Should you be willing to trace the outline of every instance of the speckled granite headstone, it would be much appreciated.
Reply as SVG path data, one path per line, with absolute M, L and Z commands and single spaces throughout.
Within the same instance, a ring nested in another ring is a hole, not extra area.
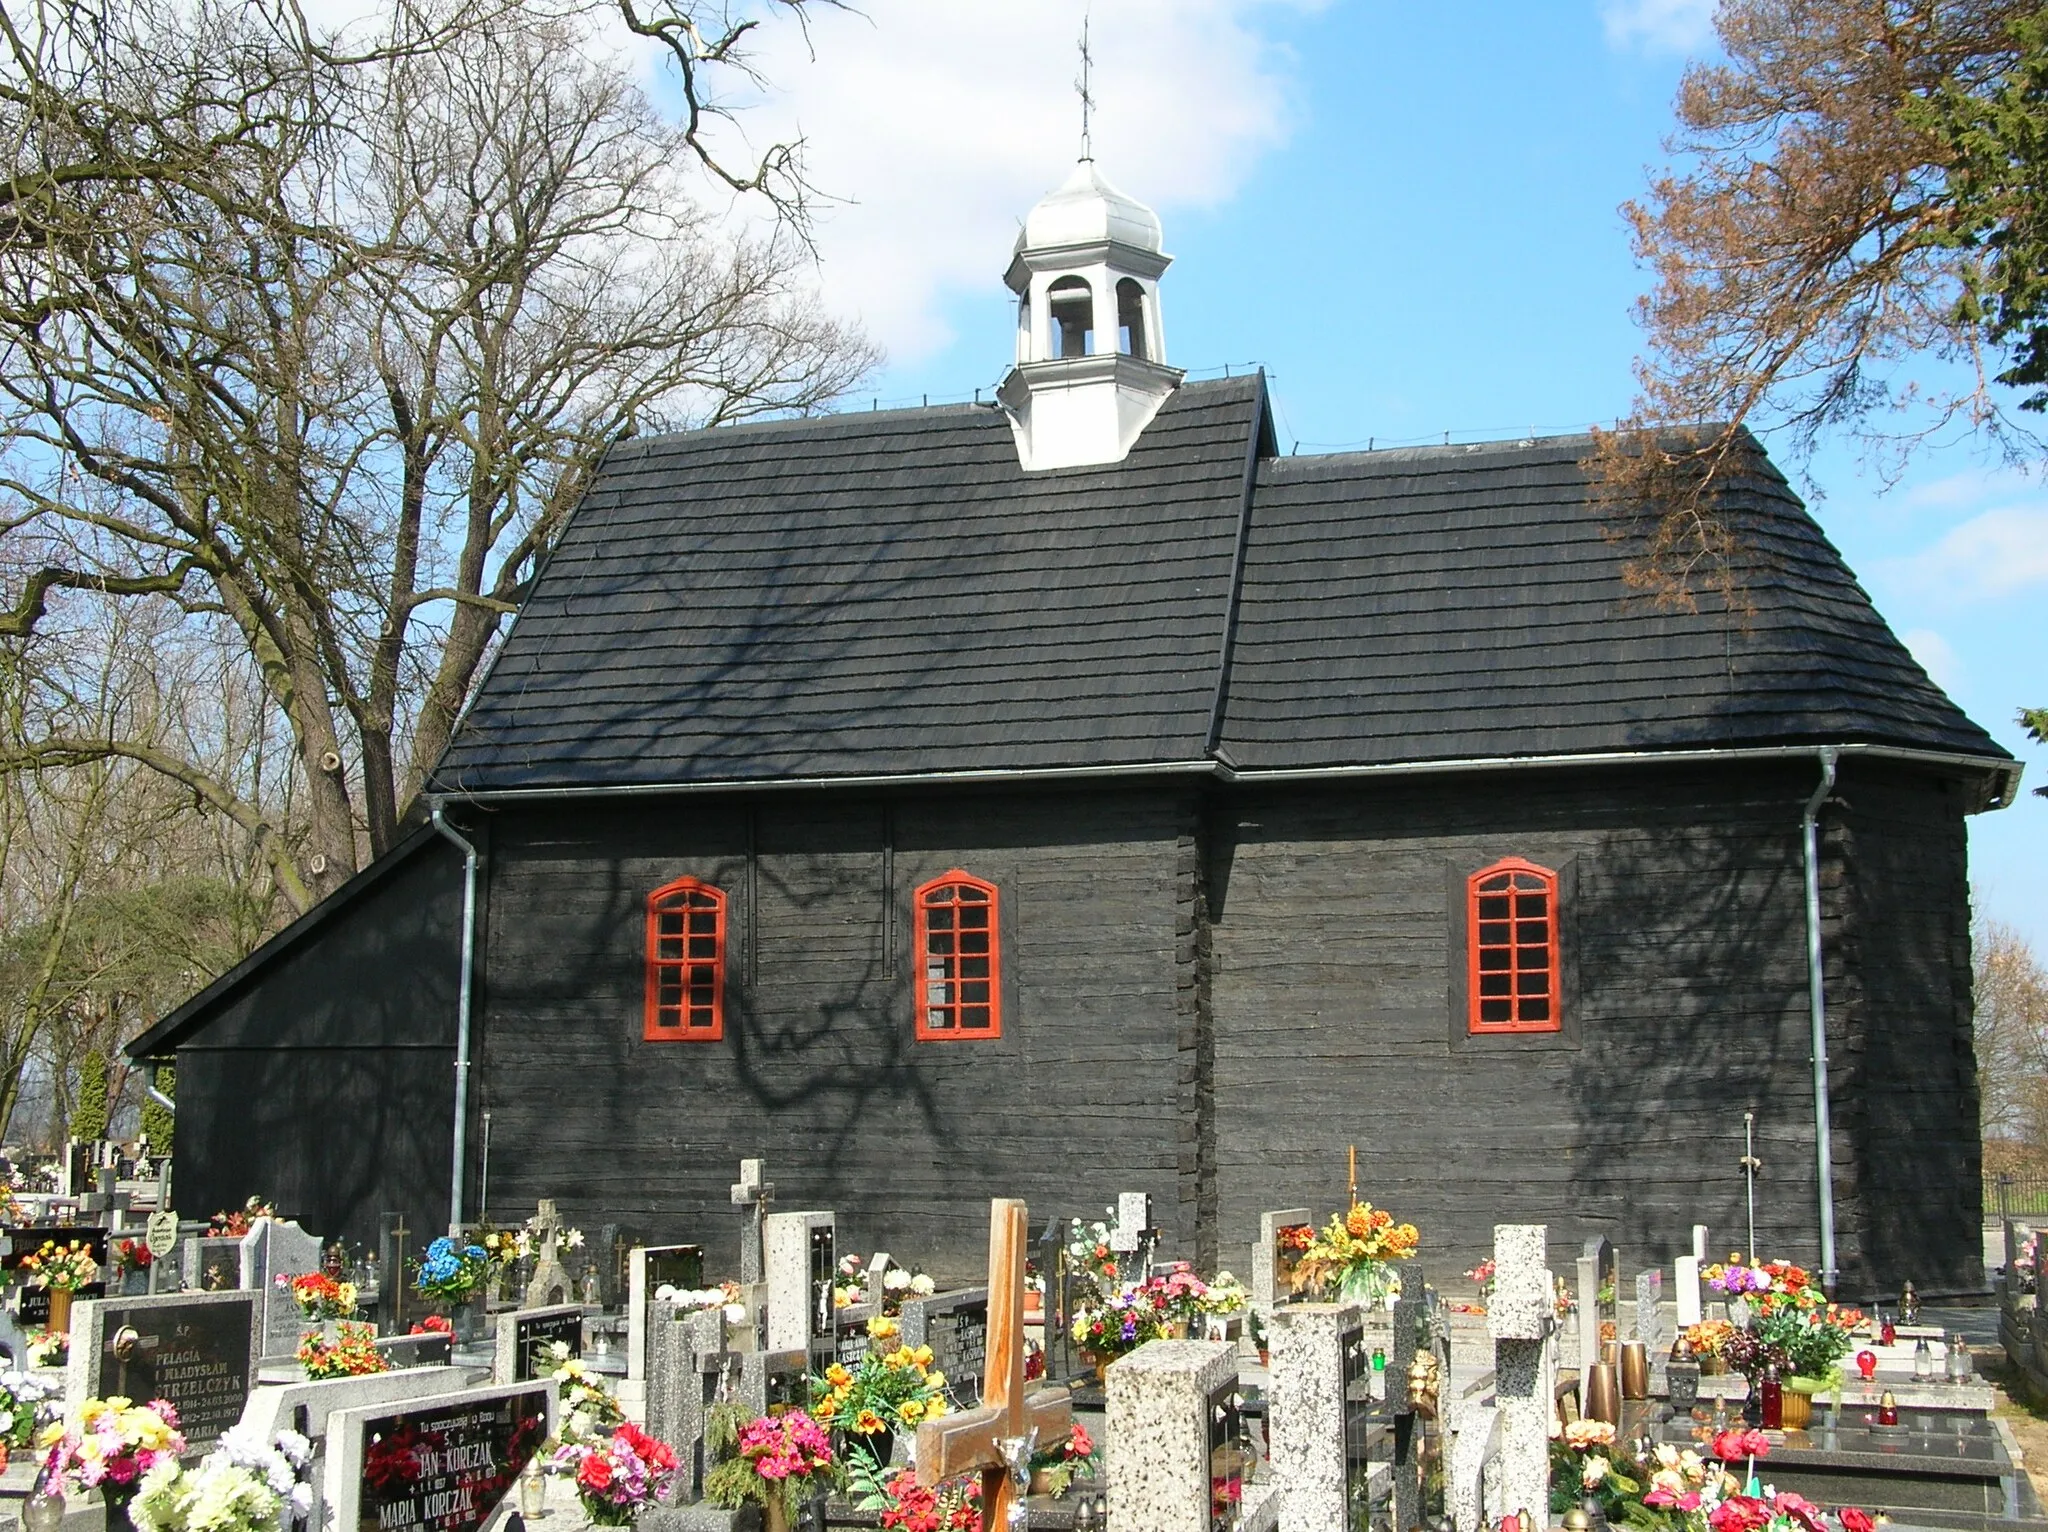
M 1656 1269 L 1639 1273 L 1636 1280 L 1636 1337 L 1645 1342 L 1654 1357 L 1661 1340 L 1662 1270 Z
M 1262 1314 L 1271 1313 L 1275 1305 L 1290 1296 L 1279 1279 L 1279 1263 L 1276 1245 L 1280 1229 L 1313 1224 L 1313 1214 L 1306 1207 L 1265 1212 L 1261 1215 L 1259 1240 L 1252 1251 L 1252 1305 Z
M 1548 1431 L 1554 1391 L 1553 1365 L 1547 1341 L 1553 1327 L 1549 1274 L 1546 1265 L 1546 1228 L 1542 1225 L 1496 1225 L 1495 1230 L 1495 1286 L 1488 1313 L 1489 1330 L 1495 1344 L 1495 1392 L 1501 1427 L 1499 1458 L 1500 1496 L 1494 1507 L 1501 1516 L 1526 1510 L 1538 1518 L 1548 1518 Z
M 1601 1314 L 1599 1291 L 1603 1274 L 1611 1260 L 1612 1248 L 1603 1236 L 1586 1240 L 1583 1252 L 1576 1261 L 1578 1348 L 1578 1357 L 1581 1374 L 1600 1360 L 1599 1330 Z
M 1235 1349 L 1225 1343 L 1162 1340 L 1150 1342 L 1112 1364 L 1107 1371 L 1106 1463 L 1113 1524 L 1155 1532 L 1211 1532 L 1211 1490 L 1208 1430 L 1208 1396 L 1236 1377 Z
M 1355 1305 L 1297 1304 L 1276 1308 L 1268 1325 L 1271 1465 L 1279 1499 L 1280 1532 L 1320 1532 L 1345 1525 L 1347 1500 L 1343 1353 L 1346 1337 L 1360 1335 L 1362 1310 Z
M 1446 1450 L 1446 1512 L 1456 1532 L 1483 1532 L 1487 1522 L 1485 1472 L 1498 1428 L 1499 1414 L 1494 1404 L 1474 1399 L 1446 1397 L 1442 1404 L 1444 1428 L 1448 1439 Z

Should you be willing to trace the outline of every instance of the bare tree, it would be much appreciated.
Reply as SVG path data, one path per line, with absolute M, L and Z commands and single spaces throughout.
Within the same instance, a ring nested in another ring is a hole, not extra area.
M 60 20 L 61 43 L 16 47 L 14 183 L 78 157 L 79 122 L 132 121 L 140 144 L 115 174 L 36 188 L 37 225 L 0 248 L 0 573 L 17 591 L 0 633 L 33 639 L 61 593 L 69 603 L 152 602 L 234 636 L 291 736 L 299 777 L 299 819 L 290 824 L 165 744 L 62 726 L 19 743 L 13 764 L 54 766 L 121 757 L 168 777 L 254 838 L 285 897 L 302 909 L 394 840 L 492 642 L 604 450 L 634 431 L 820 407 L 871 365 L 864 342 L 819 314 L 801 290 L 801 241 L 723 239 L 692 201 L 699 82 L 682 123 L 664 119 L 617 66 L 588 56 L 577 17 L 504 5 L 486 26 L 409 4 L 367 45 L 315 38 L 283 0 L 258 5 L 125 0 L 88 34 Z M 764 173 L 785 198 L 799 182 L 786 160 Z M 53 57 L 67 66 L 54 88 L 34 76 Z M 174 151 L 207 144 L 203 165 Z
M 1981 312 L 1969 299 L 1976 254 L 1959 235 L 1948 175 L 1958 152 L 1924 108 L 1938 96 L 1984 90 L 2016 57 L 2018 24 L 2039 9 L 2033 0 L 1721 0 L 1715 22 L 1726 58 L 1688 68 L 1676 104 L 1678 127 L 1667 146 L 1684 167 L 1656 177 L 1647 200 L 1623 208 L 1655 283 L 1638 308 L 1649 341 L 1633 416 L 1599 439 L 1590 461 L 1610 509 L 1627 518 L 1652 508 L 1630 576 L 1639 587 L 1682 603 L 1703 587 L 1736 596 L 1735 562 L 1743 541 L 1723 494 L 1750 468 L 1753 432 L 1775 431 L 1801 460 L 1826 430 L 1859 431 L 1889 466 L 1931 433 L 1962 423 L 2022 451 L 2035 446 L 1991 384 Z M 1914 386 L 1901 364 L 1927 360 L 1960 365 L 1965 383 L 1947 391 Z
M 1986 920 L 1974 934 L 1975 1037 L 1982 1118 L 1987 1153 L 2038 1168 L 2048 1164 L 2048 974 L 2023 935 L 2008 924 Z

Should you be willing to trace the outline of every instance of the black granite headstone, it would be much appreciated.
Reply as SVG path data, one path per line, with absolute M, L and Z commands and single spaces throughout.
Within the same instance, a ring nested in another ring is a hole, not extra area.
M 545 1353 L 557 1343 L 567 1344 L 569 1358 L 581 1357 L 583 1316 L 579 1311 L 515 1320 L 515 1381 L 522 1382 L 551 1374 L 555 1364 Z
M 372 1418 L 363 1425 L 361 1462 L 342 1468 L 360 1475 L 358 1526 L 337 1532 L 476 1532 L 494 1512 L 547 1435 L 547 1393 L 538 1388 L 492 1400 L 459 1403 Z
M 95 1317 L 102 1339 L 98 1370 L 98 1393 L 140 1400 L 165 1399 L 177 1410 L 189 1447 L 210 1444 L 240 1419 L 252 1384 L 250 1311 L 247 1305 L 225 1302 L 124 1305 L 116 1301 L 99 1308 Z

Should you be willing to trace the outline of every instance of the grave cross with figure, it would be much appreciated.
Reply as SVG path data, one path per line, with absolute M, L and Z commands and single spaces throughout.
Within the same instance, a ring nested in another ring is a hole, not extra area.
M 920 1425 L 916 1453 L 918 1482 L 929 1486 L 972 1471 L 981 1474 L 982 1526 L 994 1529 L 1021 1523 L 1021 1502 L 1010 1472 L 1013 1461 L 1027 1460 L 1036 1445 L 1049 1445 L 1070 1428 L 1072 1404 L 1066 1388 L 1047 1388 L 1025 1397 L 1024 1299 L 1027 1210 L 1021 1199 L 995 1199 L 992 1203 L 988 1290 L 988 1318 L 985 1369 L 981 1407 Z

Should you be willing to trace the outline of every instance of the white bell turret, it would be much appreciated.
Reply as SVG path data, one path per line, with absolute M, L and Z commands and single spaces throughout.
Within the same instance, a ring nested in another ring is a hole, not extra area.
M 1005 280 L 1019 298 L 1016 365 L 997 392 L 1013 427 L 1024 469 L 1041 470 L 1121 462 L 1184 374 L 1165 365 L 1157 282 L 1172 259 L 1163 252 L 1160 221 L 1150 209 L 1110 187 L 1084 157 L 1064 184 L 1038 203 L 1028 215 Z

